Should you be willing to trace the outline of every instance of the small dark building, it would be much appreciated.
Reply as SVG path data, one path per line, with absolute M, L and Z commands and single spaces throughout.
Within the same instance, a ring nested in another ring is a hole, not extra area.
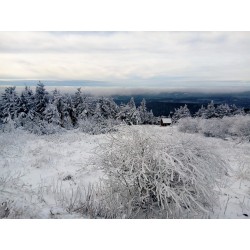
M 161 118 L 160 124 L 162 125 L 160 126 L 169 126 L 173 123 L 172 122 L 171 118 Z

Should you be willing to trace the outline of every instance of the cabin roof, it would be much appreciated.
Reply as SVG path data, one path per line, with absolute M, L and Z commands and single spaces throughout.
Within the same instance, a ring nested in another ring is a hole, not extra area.
M 162 122 L 165 123 L 172 123 L 171 118 L 161 118 Z

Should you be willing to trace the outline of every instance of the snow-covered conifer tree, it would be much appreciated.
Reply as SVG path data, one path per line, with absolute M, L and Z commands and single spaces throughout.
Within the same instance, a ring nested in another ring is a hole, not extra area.
M 213 118 L 217 117 L 216 110 L 215 105 L 214 107 L 214 103 L 212 100 L 207 106 L 206 113 L 206 117 L 207 119 L 212 118 Z
M 146 101 L 143 97 L 143 99 L 139 107 L 138 106 L 138 110 L 140 114 L 141 123 L 144 124 L 146 124 L 148 121 L 148 114 L 146 105 Z
M 22 92 L 20 98 L 20 108 L 21 112 L 25 112 L 23 113 L 28 114 L 29 111 L 34 108 L 34 94 L 31 88 L 26 86 L 25 85 L 25 89 Z
M 119 120 L 124 121 L 125 121 L 128 125 L 130 121 L 128 117 L 129 117 L 128 114 L 130 108 L 129 107 L 129 106 L 123 103 L 121 103 L 120 106 L 120 110 L 117 116 Z
M 119 112 L 119 108 L 115 102 L 110 98 L 101 97 L 98 101 L 100 108 L 102 116 L 107 119 L 116 119 Z
M 54 125 L 61 125 L 61 121 L 60 114 L 58 111 L 56 104 L 54 102 L 50 102 L 49 105 L 48 103 L 44 112 L 44 116 L 46 121 L 49 123 L 53 124 Z
M 139 109 L 137 109 L 134 101 L 133 97 L 132 97 L 129 102 L 125 105 L 126 104 L 121 104 L 120 107 L 120 111 L 118 115 L 118 118 L 121 120 L 126 122 L 126 124 L 131 125 L 136 125 L 141 124 L 141 115 Z
M 148 111 L 148 123 L 151 124 L 155 124 L 156 122 L 156 120 L 152 110 L 151 109 L 149 113 Z
M 18 116 L 20 105 L 20 99 L 17 94 L 15 88 L 17 87 L 7 87 L 2 95 L 1 106 L 1 112 L 2 122 L 5 123 L 9 121 L 10 120 L 15 120 Z
M 216 116 L 220 118 L 223 118 L 225 116 L 230 116 L 230 108 L 228 104 L 220 104 L 222 105 L 218 105 L 215 110 Z
M 206 118 L 206 108 L 202 105 L 200 109 L 196 112 L 195 116 L 197 117 Z
M 67 95 L 64 96 L 62 100 L 62 106 L 63 104 L 61 116 L 62 122 L 62 126 L 67 129 L 69 129 L 77 125 L 77 119 L 74 108 L 73 102 L 71 96 L 67 94 Z
M 82 91 L 81 93 L 81 88 L 78 88 L 77 91 L 73 97 L 73 105 L 75 114 L 77 119 L 83 119 L 88 116 L 88 107 L 83 96 Z
M 186 104 L 185 105 L 180 107 L 181 108 L 175 109 L 174 115 L 173 113 L 172 119 L 174 123 L 178 121 L 178 120 L 182 118 L 191 117 L 191 114 Z
M 237 115 L 245 115 L 244 109 L 243 108 L 239 108 L 234 104 L 232 105 L 230 105 L 230 111 L 231 115 L 234 115 L 232 116 Z
M 93 118 L 97 121 L 102 121 L 103 120 L 101 106 L 99 102 L 97 102 L 96 105 L 95 112 L 93 116 Z
M 133 125 L 137 125 L 141 124 L 141 118 L 140 113 L 138 109 L 135 109 L 131 110 L 130 114 L 129 119 Z
M 49 101 L 49 95 L 47 91 L 46 91 L 43 83 L 39 81 L 39 83 L 37 85 L 35 95 L 35 99 L 34 108 L 36 115 L 37 116 L 41 119 L 43 119 L 44 115 L 44 112 Z
M 128 101 L 128 106 L 132 109 L 136 109 L 136 105 L 135 104 L 134 99 L 132 96 L 129 102 Z

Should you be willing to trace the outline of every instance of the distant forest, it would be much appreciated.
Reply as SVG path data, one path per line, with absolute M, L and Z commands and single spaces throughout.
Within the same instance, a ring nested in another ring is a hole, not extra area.
M 175 93 L 166 93 L 151 95 L 134 95 L 134 99 L 136 106 L 139 106 L 143 97 L 147 102 L 147 109 L 152 110 L 155 116 L 168 116 L 175 112 L 175 108 L 176 109 L 185 104 L 187 104 L 187 106 L 190 111 L 191 115 L 195 115 L 196 112 L 200 109 L 202 105 L 205 106 L 212 101 L 214 102 L 214 106 L 216 107 L 219 105 L 224 104 L 235 105 L 240 108 L 243 108 L 246 114 L 250 111 L 250 92 L 237 93 L 221 94 L 192 93 L 177 92 Z M 128 102 L 131 96 L 113 96 L 114 101 L 118 104 Z
M 212 101 L 206 104 L 196 103 L 171 102 L 148 99 L 147 101 L 144 97 L 130 97 L 126 100 L 118 97 L 113 98 L 101 97 L 95 97 L 87 95 L 78 88 L 74 94 L 63 94 L 56 89 L 51 93 L 47 92 L 43 83 L 39 82 L 34 92 L 29 86 L 24 88 L 20 95 L 14 87 L 7 87 L 2 95 L 0 99 L 0 129 L 4 131 L 8 131 L 10 127 L 15 128 L 21 128 L 37 134 L 49 134 L 64 130 L 75 129 L 79 129 L 84 132 L 92 134 L 105 133 L 114 129 L 115 125 L 123 124 L 132 125 L 159 124 L 160 117 L 164 116 L 171 117 L 174 124 L 182 118 L 193 117 L 199 117 L 204 119 L 217 118 L 222 118 L 227 116 L 244 115 L 249 110 L 238 107 L 234 104 L 216 104 Z

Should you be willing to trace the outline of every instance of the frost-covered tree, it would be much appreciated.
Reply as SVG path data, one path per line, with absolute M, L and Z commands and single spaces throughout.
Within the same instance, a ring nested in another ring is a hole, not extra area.
M 222 105 L 218 105 L 215 110 L 216 116 L 220 118 L 223 118 L 225 116 L 230 116 L 231 110 L 228 104 L 220 104 Z
M 19 104 L 18 103 L 19 109 L 18 117 L 16 120 L 16 125 L 19 126 L 25 126 L 25 124 L 29 121 L 27 120 L 32 120 L 34 117 L 34 102 L 35 98 L 32 89 L 29 87 L 25 86 L 25 88 L 21 93 Z
M 206 113 L 206 117 L 204 118 L 210 119 L 208 118 L 213 118 L 217 117 L 216 110 L 215 105 L 214 107 L 214 103 L 212 100 L 207 106 Z
M 232 105 L 230 105 L 230 111 L 231 115 L 234 115 L 232 116 L 237 115 L 245 115 L 244 109 L 243 108 L 239 108 L 234 104 Z
M 108 98 L 103 97 L 98 100 L 98 101 L 102 116 L 107 119 L 116 119 L 119 112 L 119 108 L 115 102 L 112 100 L 114 99 Z
M 128 105 L 131 109 L 135 110 L 133 109 L 136 109 L 136 105 L 135 104 L 134 99 L 132 96 L 129 102 L 128 101 Z
M 93 116 L 97 121 L 102 120 L 103 119 L 102 115 L 102 111 L 100 105 L 100 104 L 98 101 L 96 104 L 95 112 Z
M 141 115 L 138 107 L 138 109 L 137 110 L 134 100 L 133 96 L 125 106 L 125 104 L 121 104 L 120 109 L 120 113 L 119 111 L 118 117 L 119 119 L 126 122 L 126 124 L 131 125 L 137 125 L 142 123 L 141 120 Z
M 63 103 L 62 101 L 63 106 L 61 116 L 62 121 L 62 125 L 63 127 L 68 129 L 73 127 L 77 125 L 77 118 L 74 109 L 73 100 L 72 102 L 72 97 L 68 94 L 66 94 L 63 98 Z
M 120 106 L 120 110 L 117 116 L 118 116 L 118 119 L 125 122 L 130 125 L 132 124 L 130 117 L 130 107 L 126 104 L 122 103 Z
M 86 102 L 85 103 L 85 98 L 82 93 L 81 90 L 81 88 L 78 88 L 76 93 L 75 94 L 72 99 L 73 103 L 74 112 L 77 120 L 79 119 L 83 119 L 87 117 L 88 115 L 88 106 Z
M 60 114 L 55 103 L 53 102 L 49 103 L 46 107 L 45 112 L 44 110 L 44 115 L 45 121 L 54 125 L 61 125 L 61 121 Z
M 48 103 L 49 103 L 49 95 L 47 91 L 46 92 L 45 87 L 43 83 L 39 81 L 36 88 L 35 95 L 34 110 L 37 116 L 41 118 L 39 119 L 43 119 L 44 115 L 44 112 Z
M 206 108 L 202 105 L 201 107 L 195 114 L 196 117 L 206 118 Z
M 47 132 L 46 129 L 45 111 L 48 103 L 49 103 L 49 95 L 47 91 L 46 92 L 45 87 L 43 83 L 39 81 L 36 88 L 34 96 L 32 90 L 27 87 L 22 94 L 23 99 L 25 107 L 27 107 L 28 113 L 23 112 L 19 117 L 18 122 L 19 122 L 19 126 L 22 126 L 27 130 L 31 132 L 39 134 L 43 134 Z
M 195 115 L 196 117 L 200 117 L 206 119 L 218 117 L 218 115 L 213 101 L 211 101 L 207 106 L 207 108 L 205 108 L 202 104 L 202 106 Z
M 120 107 L 120 111 L 118 116 L 119 118 L 120 119 L 124 121 L 129 125 L 148 124 L 154 124 L 155 122 L 155 118 L 153 114 L 152 109 L 149 113 L 147 110 L 146 104 L 146 100 L 144 98 L 142 101 L 139 107 L 137 109 L 133 98 L 133 96 L 126 105 L 124 104 L 123 103 Z
M 152 110 L 151 109 L 149 113 L 148 111 L 148 123 L 151 124 L 155 124 L 156 122 L 156 120 Z
M 146 99 L 145 101 L 144 97 L 139 107 L 138 106 L 138 110 L 140 114 L 141 123 L 143 124 L 147 124 L 148 122 L 148 114 L 146 104 Z
M 15 120 L 18 116 L 18 114 L 20 110 L 20 99 L 17 94 L 15 88 L 17 87 L 7 87 L 2 95 L 1 104 L 1 118 L 3 123 L 5 123 L 11 120 Z
M 176 122 L 180 119 L 182 118 L 191 117 L 191 114 L 186 104 L 185 105 L 180 107 L 181 108 L 175 109 L 175 111 L 172 117 L 172 121 L 175 123 Z
M 202 106 L 195 115 L 197 117 L 206 118 L 204 119 L 217 118 L 221 118 L 229 116 L 240 115 L 244 115 L 244 109 L 240 108 L 237 108 L 236 105 L 232 104 L 234 105 L 223 104 L 219 105 L 216 107 L 215 106 L 213 102 L 213 101 L 207 105 L 207 109 Z
M 35 99 L 34 94 L 31 88 L 26 86 L 25 85 L 25 89 L 22 92 L 20 98 L 20 108 L 21 112 L 25 112 L 23 113 L 28 114 L 29 111 L 33 109 L 34 109 L 34 101 Z
M 131 98 L 127 105 L 128 107 L 127 111 L 126 109 L 127 116 L 127 119 L 131 124 L 136 125 L 141 124 L 142 122 L 141 118 L 141 114 L 138 107 L 138 109 L 137 109 L 135 104 L 134 99 L 132 96 Z
M 46 108 L 47 110 L 48 111 L 53 113 L 54 118 L 54 123 L 59 124 L 63 127 L 67 129 L 71 128 L 72 126 L 72 124 L 69 113 L 69 108 L 66 101 L 66 96 L 61 95 L 61 94 L 56 88 L 53 92 L 52 100 L 51 105 L 52 103 L 52 107 L 50 104 L 50 108 Z
M 103 112 L 101 108 L 101 104 L 98 102 L 96 102 L 96 106 L 95 108 L 94 115 L 90 117 L 86 117 L 86 118 L 79 121 L 79 129 L 83 132 L 91 134 L 97 134 L 106 133 L 114 130 L 113 126 L 117 124 L 115 120 L 111 118 L 105 118 L 103 114 Z
M 132 123 L 130 124 L 137 125 L 138 125 L 142 123 L 140 113 L 138 109 L 132 109 L 131 111 L 130 109 L 129 115 L 128 117 L 130 122 Z

